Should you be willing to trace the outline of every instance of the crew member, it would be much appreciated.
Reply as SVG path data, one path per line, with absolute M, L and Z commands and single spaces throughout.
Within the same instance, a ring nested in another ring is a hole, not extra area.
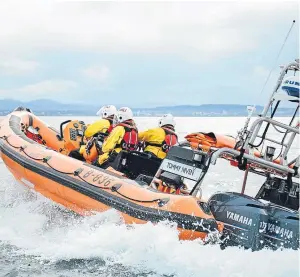
M 106 105 L 101 108 L 97 113 L 101 118 L 88 126 L 84 133 L 84 135 L 87 141 L 87 145 L 82 145 L 79 150 L 72 151 L 69 155 L 74 158 L 91 162 L 97 158 L 100 153 L 103 141 L 108 136 L 111 131 L 113 127 L 113 122 L 114 116 L 117 111 L 116 107 L 112 105 Z
M 97 113 L 97 115 L 101 117 L 101 119 L 96 121 L 88 126 L 84 134 L 87 139 L 89 139 L 94 136 L 100 134 L 106 134 L 110 132 L 112 128 L 112 125 L 114 117 L 117 111 L 116 107 L 112 105 L 106 105 L 101 108 Z
M 165 158 L 167 153 L 172 146 L 178 143 L 178 138 L 175 132 L 175 120 L 171 114 L 165 114 L 159 119 L 158 128 L 150 129 L 140 133 L 139 134 L 138 138 L 141 143 L 144 144 L 144 152 L 150 153 L 152 155 L 161 159 Z
M 107 138 L 104 142 L 102 146 L 102 150 L 103 154 L 99 156 L 98 161 L 97 159 L 96 165 L 106 168 L 112 164 L 115 159 L 117 155 L 121 150 L 130 151 L 136 150 L 138 147 L 138 131 L 135 123 L 133 117 L 133 113 L 131 109 L 127 107 L 121 107 L 117 112 L 115 118 L 115 127 Z

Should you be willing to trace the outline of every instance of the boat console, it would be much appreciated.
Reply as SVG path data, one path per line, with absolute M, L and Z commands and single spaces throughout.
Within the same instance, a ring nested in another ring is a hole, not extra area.
M 186 188 L 185 181 L 188 181 L 193 184 L 194 188 L 196 188 L 198 184 L 204 176 L 207 170 L 207 165 L 208 157 L 207 153 L 197 150 L 191 149 L 190 147 L 180 146 L 173 146 L 169 151 L 166 157 L 162 162 L 157 172 L 156 173 L 153 181 L 159 180 L 176 191 L 176 193 L 182 193 L 181 189 L 184 187 Z
M 69 120 L 62 122 L 60 125 L 60 133 L 61 134 L 57 135 L 58 140 L 64 141 L 64 146 L 67 151 L 70 152 L 74 150 L 79 149 L 81 145 L 86 143 L 86 140 L 84 136 L 84 133 L 86 129 L 86 126 L 84 122 L 76 120 L 72 121 L 73 120 Z

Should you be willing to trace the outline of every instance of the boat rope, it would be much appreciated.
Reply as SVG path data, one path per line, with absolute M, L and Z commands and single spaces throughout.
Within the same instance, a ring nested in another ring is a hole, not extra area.
M 28 157 L 36 161 L 41 161 L 44 159 L 42 158 L 38 158 L 30 156 L 25 150 L 27 148 L 24 146 L 16 146 L 10 143 L 8 139 L 10 137 L 6 136 L 2 136 L 1 138 L 0 136 L 0 139 L 2 139 L 6 141 L 8 145 L 9 145 L 13 148 L 16 149 L 18 149 L 22 152 Z
M 91 185 L 95 186 L 95 185 L 89 182 L 80 176 L 77 172 L 78 171 L 70 172 L 66 172 L 59 170 L 55 168 L 48 162 L 51 157 L 50 156 L 42 158 L 37 158 L 30 155 L 25 151 L 26 147 L 22 146 L 16 146 L 10 143 L 7 136 L 2 136 L 0 139 L 2 139 L 6 141 L 8 145 L 15 149 L 20 149 L 21 153 L 22 152 L 29 158 L 36 161 L 42 161 L 49 166 L 53 170 L 63 174 L 72 175 L 76 176 L 83 181 Z M 104 187 L 96 186 L 103 189 L 107 189 L 111 187 Z
M 2 139 L 6 141 L 8 145 L 9 145 L 15 149 L 19 149 L 22 152 L 29 158 L 36 161 L 42 161 L 46 164 L 52 169 L 60 173 L 70 175 L 74 175 L 74 172 L 67 172 L 61 171 L 55 168 L 48 162 L 51 157 L 50 156 L 41 158 L 37 158 L 30 155 L 25 151 L 26 147 L 27 146 L 16 146 L 10 143 L 7 136 L 2 136 L 0 139 Z
M 55 168 L 49 164 L 47 157 L 43 159 L 43 162 L 47 164 L 50 168 L 60 173 L 70 175 L 75 175 L 75 173 L 73 172 L 67 172 L 61 171 Z
M 121 193 L 117 190 L 113 190 L 115 191 L 120 195 L 125 198 L 129 200 L 138 202 L 143 203 L 148 203 L 159 202 L 163 200 L 164 199 L 156 198 L 158 199 L 148 200 L 144 200 L 134 199 L 127 196 Z

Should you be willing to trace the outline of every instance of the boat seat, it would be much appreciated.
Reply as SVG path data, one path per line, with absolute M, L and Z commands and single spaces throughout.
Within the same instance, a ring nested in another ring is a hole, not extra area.
M 116 170 L 124 173 L 127 177 L 131 179 L 135 179 L 141 174 L 149 176 L 154 176 L 159 168 L 161 163 L 161 159 L 152 156 L 146 153 L 135 151 L 128 152 L 126 151 L 121 151 L 117 156 L 111 166 Z

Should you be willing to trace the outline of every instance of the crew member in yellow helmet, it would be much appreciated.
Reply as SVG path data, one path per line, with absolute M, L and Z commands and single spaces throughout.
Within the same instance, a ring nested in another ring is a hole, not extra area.
M 112 164 L 115 159 L 117 155 L 121 150 L 130 151 L 136 150 L 138 147 L 138 131 L 135 123 L 133 117 L 133 113 L 130 108 L 126 107 L 121 107 L 117 112 L 115 116 L 114 128 L 110 134 L 104 142 L 102 146 L 102 150 L 103 154 L 99 156 L 98 160 L 96 164 L 104 168 L 106 168 Z
M 139 133 L 138 139 L 144 146 L 144 152 L 150 153 L 152 155 L 161 159 L 165 158 L 167 153 L 172 146 L 178 144 L 178 139 L 177 135 L 175 131 L 175 120 L 171 114 L 164 114 L 159 120 L 157 128 L 147 130 L 143 132 Z
M 113 128 L 113 120 L 115 115 L 117 111 L 116 107 L 112 105 L 106 105 L 101 108 L 96 114 L 102 118 L 89 125 L 85 131 L 84 135 L 87 140 L 88 141 L 86 145 L 82 145 L 80 149 L 75 151 L 78 153 L 71 152 L 69 156 L 90 162 L 94 161 L 100 153 L 103 141 L 109 134 Z

